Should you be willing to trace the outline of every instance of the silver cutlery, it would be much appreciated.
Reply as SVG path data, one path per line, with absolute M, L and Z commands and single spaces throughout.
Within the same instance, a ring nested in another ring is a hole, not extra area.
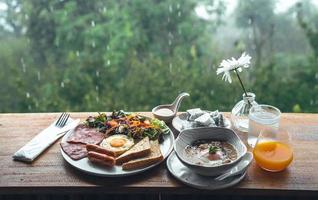
M 64 127 L 70 116 L 70 114 L 68 114 L 64 112 L 63 112 L 58 119 L 55 124 L 56 127 L 60 128 Z
M 234 167 L 227 172 L 215 178 L 215 180 L 221 181 L 229 177 L 237 175 L 242 173 L 247 169 L 251 162 L 253 158 L 253 154 L 249 152 L 247 152 L 243 157 L 241 161 Z
M 70 119 L 70 114 L 63 112 L 56 121 L 57 122 L 54 122 L 48 127 L 43 130 L 25 145 L 16 152 L 13 156 L 13 159 L 27 162 L 31 162 L 37 157 L 46 149 L 50 146 L 58 139 L 69 131 L 73 129 L 78 125 L 80 121 L 79 119 L 75 120 Z

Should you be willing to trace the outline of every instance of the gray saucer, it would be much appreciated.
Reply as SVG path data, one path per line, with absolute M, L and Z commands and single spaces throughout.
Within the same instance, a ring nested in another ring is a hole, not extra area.
M 213 190 L 222 189 L 233 186 L 234 185 L 238 183 L 242 180 L 243 180 L 246 174 L 247 174 L 247 170 L 243 173 L 236 176 L 230 177 L 221 181 L 217 181 L 212 177 L 198 175 L 190 170 L 184 165 L 181 162 L 177 157 L 174 151 L 170 154 L 170 155 L 167 160 L 167 167 L 171 174 L 176 178 L 185 184 L 192 187 L 200 189 Z

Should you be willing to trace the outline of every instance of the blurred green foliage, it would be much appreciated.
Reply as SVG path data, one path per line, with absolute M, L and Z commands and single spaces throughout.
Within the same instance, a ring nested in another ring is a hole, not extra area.
M 229 111 L 241 97 L 242 91 L 236 80 L 230 85 L 216 76 L 216 69 L 221 60 L 229 56 L 220 50 L 216 35 L 220 27 L 227 23 L 225 16 L 226 4 L 221 0 L 161 0 L 108 1 L 98 0 L 89 1 L 83 0 L 42 0 L 38 1 L 32 0 L 20 1 L 1 0 L 7 7 L 0 17 L 7 23 L 0 24 L 0 66 L 1 70 L 0 79 L 1 85 L 0 112 L 39 112 L 64 111 L 110 111 L 116 109 L 122 109 L 130 111 L 148 111 L 156 105 L 172 102 L 179 92 L 188 91 L 192 96 L 185 100 L 180 109 L 196 107 Z M 245 31 L 251 30 L 252 38 L 245 34 L 241 36 L 239 41 L 241 48 L 237 50 L 232 45 L 236 55 L 244 50 L 253 55 L 252 68 L 244 72 L 243 77 L 248 90 L 256 93 L 257 102 L 275 105 L 285 112 L 318 112 L 318 81 L 317 54 L 294 54 L 281 51 L 275 45 L 284 38 L 284 30 L 296 27 L 305 34 L 304 40 L 310 44 L 314 52 L 317 47 L 318 35 L 306 34 L 308 27 L 286 14 L 282 17 L 274 12 L 276 1 L 253 1 L 241 0 L 237 5 L 235 19 L 237 26 Z M 211 19 L 207 20 L 200 18 L 195 11 L 198 5 L 204 6 Z M 310 20 L 305 24 L 310 24 Z

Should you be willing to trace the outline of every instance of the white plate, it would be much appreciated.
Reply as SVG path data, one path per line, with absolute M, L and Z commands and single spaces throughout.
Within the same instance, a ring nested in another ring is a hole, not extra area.
M 162 143 L 160 145 L 160 149 L 162 154 L 164 158 L 163 160 L 152 165 L 141 169 L 127 171 L 123 170 L 121 166 L 116 166 L 109 168 L 101 166 L 99 166 L 90 162 L 87 157 L 77 161 L 72 159 L 60 148 L 61 153 L 64 159 L 72 166 L 77 169 L 86 173 L 98 176 L 111 177 L 119 177 L 131 175 L 143 172 L 161 163 L 171 152 L 173 148 L 174 141 L 174 137 L 173 133 L 169 128 L 169 133 L 164 135 Z M 70 131 L 63 137 L 61 142 L 66 142 L 66 141 L 68 137 L 74 131 Z
M 173 151 L 168 158 L 166 163 L 168 169 L 173 176 L 180 181 L 185 184 L 192 187 L 200 189 L 210 190 L 214 190 L 227 188 L 233 186 L 237 184 L 242 180 L 243 180 L 245 176 L 247 173 L 247 171 L 239 175 L 227 178 L 221 181 L 216 180 L 212 177 L 199 175 L 193 172 L 188 168 L 184 165 L 181 162 Z
M 187 113 L 182 113 L 177 116 L 173 118 L 172 123 L 173 127 L 178 131 L 181 132 L 182 130 L 183 124 L 189 123 L 187 119 Z M 225 127 L 227 128 L 231 128 L 231 124 L 230 120 L 223 115 L 224 119 Z

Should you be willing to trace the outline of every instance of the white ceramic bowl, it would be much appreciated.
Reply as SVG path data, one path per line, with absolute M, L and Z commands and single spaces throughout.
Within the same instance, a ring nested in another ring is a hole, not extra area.
M 202 128 L 199 128 L 183 130 L 178 136 L 174 144 L 174 149 L 177 155 L 181 162 L 194 172 L 201 175 L 208 176 L 216 176 L 221 174 L 235 166 L 242 158 L 246 154 L 247 150 L 246 146 L 238 136 L 233 130 L 227 128 L 215 127 L 206 127 Z M 237 159 L 229 163 L 224 164 L 216 166 L 204 166 L 196 164 L 190 161 L 186 155 L 184 150 L 187 146 L 198 140 L 216 140 L 229 142 L 231 144 L 236 148 L 238 155 Z
M 174 112 L 172 108 L 171 109 L 172 105 L 173 104 L 168 104 L 170 105 L 161 105 L 157 106 L 152 109 L 152 113 L 154 117 L 167 123 L 171 123 L 172 119 L 176 116 L 176 112 Z M 171 110 L 172 114 L 170 115 L 161 115 L 157 114 L 156 110 L 160 110 L 161 109 L 167 109 Z

